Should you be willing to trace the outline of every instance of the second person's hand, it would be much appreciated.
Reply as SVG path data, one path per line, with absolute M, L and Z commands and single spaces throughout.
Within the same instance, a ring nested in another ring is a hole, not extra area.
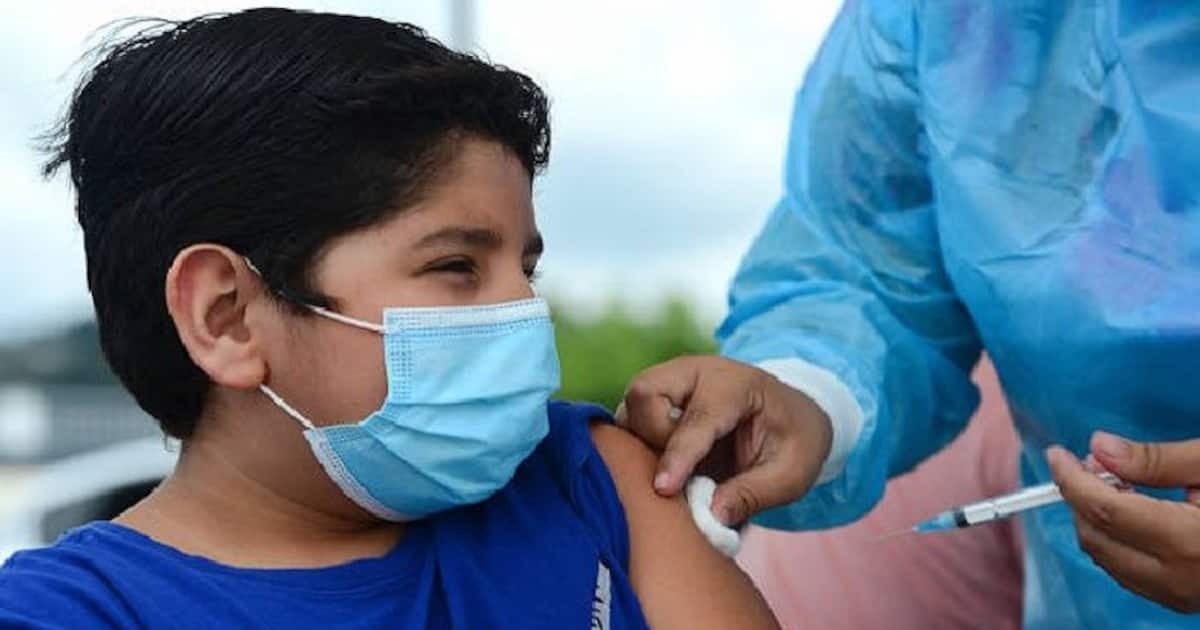
M 716 491 L 711 509 L 725 525 L 735 525 L 768 508 L 792 502 L 805 494 L 814 483 L 831 448 L 832 430 L 829 418 L 809 397 L 756 367 L 717 356 L 686 356 L 647 369 L 632 381 L 616 414 L 617 422 L 662 452 L 654 481 L 655 489 L 666 496 L 677 494 L 699 465 L 725 478 Z M 683 409 L 682 417 L 672 418 L 671 407 Z
M 1092 454 L 1104 469 L 1133 484 L 1170 488 L 1181 487 L 1187 489 L 1187 501 L 1160 500 L 1136 493 L 1119 491 L 1101 482 L 1072 455 L 1060 447 L 1050 448 L 1047 453 L 1050 466 L 1064 498 L 1073 510 L 1080 547 L 1102 568 L 1126 588 L 1181 613 L 1200 613 L 1200 537 L 1200 439 L 1175 442 L 1135 442 L 1114 435 L 1097 432 L 1091 442 Z

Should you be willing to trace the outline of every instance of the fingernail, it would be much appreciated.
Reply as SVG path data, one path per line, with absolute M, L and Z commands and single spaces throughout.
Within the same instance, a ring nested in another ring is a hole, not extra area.
M 661 492 L 666 490 L 669 480 L 669 475 L 665 472 L 660 472 L 655 476 L 653 484 L 655 489 Z
M 1129 456 L 1131 449 L 1130 443 L 1126 440 L 1117 436 L 1103 432 L 1097 432 L 1094 438 L 1093 443 L 1095 449 L 1112 460 L 1120 461 L 1125 459 Z
M 727 527 L 732 526 L 733 514 L 732 508 L 728 506 L 722 506 L 717 511 L 717 517 L 720 522 Z
M 1059 445 L 1055 445 L 1045 449 L 1044 454 L 1047 462 L 1052 468 L 1056 466 L 1067 466 L 1078 461 L 1074 455 Z

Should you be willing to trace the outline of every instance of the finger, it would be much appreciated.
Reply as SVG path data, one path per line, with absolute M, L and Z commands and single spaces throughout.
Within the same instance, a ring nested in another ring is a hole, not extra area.
M 748 412 L 745 387 L 733 382 L 710 380 L 698 385 L 687 404 L 682 417 L 667 443 L 660 461 L 655 487 L 662 493 L 669 496 L 679 491 L 690 476 L 698 463 L 710 452 L 715 442 L 730 433 Z
M 654 449 L 661 450 L 665 445 L 675 427 L 669 413 L 674 405 L 670 398 L 657 392 L 654 385 L 643 381 L 632 385 L 624 401 L 618 411 L 622 413 L 623 418 L 618 418 L 618 424 L 631 431 Z
M 753 515 L 767 509 L 789 503 L 808 489 L 816 473 L 799 477 L 794 473 L 801 464 L 795 457 L 784 457 L 774 454 L 754 463 L 750 468 L 718 486 L 714 498 L 712 508 L 718 519 L 727 526 L 732 526 L 745 522 Z
M 1104 432 L 1095 432 L 1091 440 L 1091 450 L 1098 460 L 1110 471 L 1125 480 L 1137 484 L 1160 487 L 1177 487 L 1200 486 L 1200 439 L 1172 442 L 1147 443 L 1137 442 Z
M 643 372 L 632 381 L 616 414 L 618 423 L 638 436 L 649 445 L 658 450 L 663 450 L 677 423 L 671 412 L 672 408 L 681 407 L 691 396 L 699 371 L 693 363 L 682 360 L 675 360 L 651 368 Z
M 622 401 L 613 413 L 614 422 L 617 426 L 628 429 L 628 417 L 625 403 Z M 668 413 L 668 417 L 673 421 L 677 421 L 681 418 L 683 411 L 672 402 L 669 402 L 670 406 Z
M 1077 519 L 1076 524 L 1080 547 L 1107 573 L 1124 587 L 1145 597 L 1155 599 L 1158 591 L 1157 585 L 1163 582 L 1164 567 L 1159 559 L 1138 549 L 1129 546 L 1093 526 L 1086 519 Z
M 1060 446 L 1055 445 L 1048 448 L 1044 454 L 1055 482 L 1061 487 L 1067 480 L 1075 478 L 1079 472 L 1086 472 L 1083 466 L 1075 456 Z
M 1200 515 L 1193 507 L 1168 501 L 1157 500 L 1140 494 L 1120 492 L 1087 470 L 1071 455 L 1060 448 L 1056 447 L 1047 452 L 1053 474 L 1064 499 L 1072 506 L 1080 520 L 1108 536 L 1152 555 L 1157 555 L 1191 547 L 1189 531 L 1200 524 Z

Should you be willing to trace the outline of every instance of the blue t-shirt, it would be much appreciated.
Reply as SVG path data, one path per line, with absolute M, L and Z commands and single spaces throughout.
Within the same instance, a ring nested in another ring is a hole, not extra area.
M 174 550 L 126 527 L 99 521 L 69 532 L 52 547 L 16 553 L 0 570 L 0 629 L 33 627 L 77 630 L 92 628 L 441 628 L 486 629 L 646 628 L 646 623 L 628 578 L 629 545 L 627 523 L 610 474 L 590 439 L 589 420 L 609 417 L 599 407 L 551 402 L 549 435 L 505 488 L 488 501 L 409 524 L 402 542 L 386 555 L 321 569 L 238 569 Z

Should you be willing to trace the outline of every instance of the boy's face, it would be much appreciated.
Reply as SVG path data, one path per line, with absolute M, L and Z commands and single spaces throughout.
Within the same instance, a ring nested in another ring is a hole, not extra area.
M 334 311 L 364 321 L 382 323 L 382 311 L 388 307 L 456 306 L 497 303 L 533 297 L 530 278 L 543 250 L 534 217 L 530 179 L 519 159 L 497 143 L 465 139 L 455 160 L 423 200 L 385 223 L 338 238 L 329 244 L 314 265 L 312 284 L 320 292 L 334 299 Z M 270 311 L 278 321 L 266 326 L 262 347 L 268 368 L 267 382 L 317 425 L 355 423 L 379 409 L 387 393 L 382 336 L 318 316 L 299 317 L 281 308 Z

